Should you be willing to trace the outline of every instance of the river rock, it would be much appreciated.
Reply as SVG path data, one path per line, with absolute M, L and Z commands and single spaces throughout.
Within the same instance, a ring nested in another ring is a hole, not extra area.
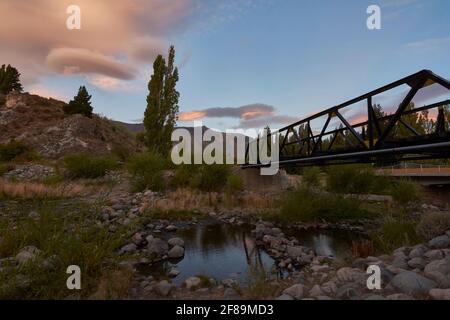
M 354 283 L 349 283 L 347 284 L 342 286 L 338 288 L 337 295 L 336 293 L 337 298 L 342 299 L 353 299 L 356 297 L 360 296 L 360 292 Z
M 406 257 L 407 256 L 401 255 L 396 255 L 393 260 L 392 263 L 393 266 L 397 268 L 403 269 L 407 269 L 408 267 L 408 261 Z
M 172 232 L 177 231 L 178 227 L 177 227 L 174 225 L 170 225 L 166 227 L 165 230 L 169 232 Z
M 426 264 L 425 260 L 419 257 L 415 257 L 408 261 L 408 266 L 413 269 L 422 269 L 424 268 Z
M 280 296 L 275 299 L 277 300 L 294 300 L 294 299 L 291 295 L 287 294 L 284 294 L 280 295 Z
M 173 268 L 169 271 L 168 276 L 172 278 L 177 277 L 180 273 L 180 271 L 176 270 L 178 269 Z
M 410 295 L 421 295 L 428 294 L 429 290 L 437 286 L 435 282 L 414 272 L 406 271 L 396 275 L 392 280 L 390 284 L 394 287 L 399 290 L 403 293 Z
M 419 258 L 421 258 L 427 250 L 427 248 L 423 245 L 420 245 L 416 246 L 410 251 L 409 256 L 410 259 Z
M 397 294 L 392 294 L 387 296 L 386 298 L 389 300 L 414 300 L 411 296 L 401 293 L 395 293 Z
M 304 286 L 301 284 L 296 284 L 284 290 L 283 293 L 284 294 L 290 295 L 292 297 L 297 300 L 301 300 L 304 296 Z
M 303 252 L 303 247 L 297 246 L 287 246 L 286 248 L 286 252 L 288 256 L 292 258 L 296 258 L 302 256 Z
M 175 286 L 171 283 L 166 280 L 165 280 L 158 282 L 154 287 L 154 291 L 158 294 L 163 297 L 167 297 L 174 288 Z
M 428 242 L 428 245 L 430 248 L 437 249 L 447 248 L 450 244 L 450 240 L 449 236 L 445 235 L 444 235 L 434 238 Z
M 154 256 L 161 257 L 167 254 L 168 250 L 168 244 L 164 241 L 158 238 L 154 238 L 150 243 L 149 241 L 147 248 L 148 248 L 148 252 L 149 254 Z
M 450 300 L 450 289 L 431 289 L 429 292 L 430 297 L 434 299 L 435 300 Z
M 320 286 L 316 284 L 317 285 L 315 285 L 310 289 L 309 294 L 310 297 L 317 297 L 323 295 L 323 292 Z
M 139 233 L 135 233 L 132 238 L 132 242 L 136 245 L 138 246 L 142 244 L 144 240 L 144 238 L 142 234 L 138 232 Z
M 441 288 L 446 288 L 450 287 L 450 257 L 439 260 L 435 260 L 426 265 L 424 271 L 425 276 L 437 282 Z
M 436 260 L 442 259 L 444 256 L 442 250 L 430 250 L 424 253 L 424 257 L 431 261 Z
M 184 248 L 180 246 L 177 245 L 168 251 L 168 257 L 171 258 L 175 259 L 178 258 L 182 258 L 184 255 Z
M 200 287 L 201 283 L 201 279 L 198 277 L 189 277 L 189 278 L 185 280 L 184 284 L 188 290 L 194 290 Z
M 34 246 L 26 246 L 16 255 L 15 259 L 18 264 L 21 265 L 30 261 L 34 260 L 40 252 L 40 250 Z
M 185 247 L 185 244 L 183 239 L 176 237 L 174 238 L 172 238 L 168 240 L 168 243 L 170 247 L 178 246 L 183 247 Z
M 359 269 L 347 267 L 342 267 L 344 268 L 341 268 L 337 271 L 336 276 L 339 282 L 343 283 L 350 282 L 358 282 L 365 281 L 367 277 L 365 273 Z
M 136 252 L 137 248 L 136 244 L 132 243 L 131 243 L 124 246 L 119 250 L 119 254 L 132 253 Z

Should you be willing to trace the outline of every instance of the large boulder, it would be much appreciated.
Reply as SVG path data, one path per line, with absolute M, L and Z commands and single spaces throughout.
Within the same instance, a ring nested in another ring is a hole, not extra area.
M 168 257 L 174 259 L 181 258 L 185 255 L 184 254 L 185 251 L 183 247 L 177 245 L 168 251 Z
M 396 275 L 392 280 L 390 284 L 401 292 L 408 295 L 424 295 L 428 293 L 431 289 L 437 287 L 437 283 L 415 272 L 406 271 Z
M 441 249 L 446 248 L 450 246 L 450 237 L 446 235 L 444 235 L 434 238 L 428 242 L 428 246 L 431 248 L 436 249 Z
M 148 252 L 151 256 L 157 257 L 161 257 L 167 254 L 168 250 L 168 243 L 158 238 L 154 238 L 147 244 Z
M 450 288 L 450 257 L 442 259 L 433 261 L 426 265 L 424 271 L 424 275 L 438 283 L 439 287 L 444 288 Z

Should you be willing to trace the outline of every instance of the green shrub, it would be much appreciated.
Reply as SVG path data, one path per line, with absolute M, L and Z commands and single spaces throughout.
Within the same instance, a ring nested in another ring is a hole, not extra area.
M 115 143 L 112 148 L 111 153 L 118 157 L 121 161 L 126 161 L 132 156 L 133 152 L 133 150 L 129 147 L 127 145 L 121 144 Z
M 302 176 L 302 181 L 306 186 L 313 187 L 320 187 L 321 183 L 320 178 L 321 172 L 320 168 L 316 167 L 307 167 L 309 168 L 304 168 Z
M 392 218 L 388 218 L 384 223 L 380 231 L 372 236 L 375 242 L 376 247 L 384 252 L 389 252 L 397 248 L 405 246 L 410 246 L 419 243 L 420 239 L 415 230 L 416 226 L 413 222 L 402 220 L 397 220 Z
M 323 219 L 329 221 L 334 221 L 342 219 L 357 219 L 366 217 L 368 212 L 362 208 L 362 202 L 355 198 L 345 198 L 339 195 L 327 193 L 318 193 L 304 187 L 287 193 L 281 200 L 281 206 L 280 219 L 287 222 L 298 221 L 310 221 Z
M 118 165 L 118 160 L 115 156 L 109 155 L 99 155 L 77 154 L 72 154 L 74 155 L 69 155 L 64 158 L 64 163 L 67 170 L 71 178 L 96 178 L 104 176 L 108 171 L 115 169 Z
M 389 179 L 385 176 L 377 176 L 373 168 L 367 165 L 345 165 L 341 166 L 337 166 L 329 167 L 327 171 L 328 174 L 327 183 L 328 190 L 338 193 L 360 194 L 373 193 L 384 193 L 389 184 Z
M 225 188 L 226 193 L 230 195 L 232 195 L 235 193 L 242 191 L 244 188 L 244 181 L 242 177 L 235 174 L 230 174 L 228 177 L 227 182 Z
M 2 176 L 9 171 L 13 169 L 13 167 L 9 164 L 4 164 L 0 163 L 0 177 Z
M 416 232 L 418 235 L 426 240 L 429 240 L 435 237 L 439 236 L 443 234 L 450 229 L 450 214 L 447 212 L 431 212 L 424 215 L 421 219 L 416 228 Z
M 9 143 L 5 144 L 0 144 L 0 161 L 10 161 L 16 158 L 21 155 L 25 154 L 29 149 L 23 142 L 14 140 L 11 140 Z
M 402 204 L 406 204 L 410 202 L 418 200 L 420 197 L 420 190 L 417 184 L 411 181 L 407 180 L 396 180 L 390 187 L 390 193 L 396 202 Z
M 186 187 L 191 186 L 192 182 L 192 179 L 195 177 L 198 172 L 199 166 L 197 165 L 191 165 L 184 164 L 176 166 L 174 176 L 171 182 L 172 186 L 177 187 Z
M 198 169 L 198 171 L 192 181 L 191 187 L 192 186 L 202 191 L 217 191 L 222 190 L 224 186 L 230 173 L 230 167 L 227 165 L 214 164 L 212 165 L 201 165 Z
M 142 191 L 146 189 L 150 189 L 154 191 L 162 191 L 165 187 L 165 183 L 163 177 L 163 171 L 166 167 L 166 159 L 160 154 L 153 152 L 148 152 L 146 153 L 136 154 L 129 159 L 127 166 L 128 171 L 131 175 L 131 179 L 133 191 Z

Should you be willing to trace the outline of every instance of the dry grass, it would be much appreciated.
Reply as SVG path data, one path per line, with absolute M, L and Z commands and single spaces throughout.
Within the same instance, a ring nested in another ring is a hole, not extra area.
M 275 207 L 275 203 L 276 199 L 272 196 L 268 196 L 255 193 L 246 193 L 242 195 L 233 195 L 231 196 L 224 193 L 212 192 L 205 192 L 184 188 L 167 193 L 165 198 L 157 200 L 154 204 L 149 204 L 149 208 L 151 206 L 155 209 L 162 211 L 184 210 L 189 211 L 194 210 L 198 210 L 202 212 L 207 212 L 222 208 L 246 209 L 247 212 L 256 213 L 270 209 Z
M 129 297 L 130 289 L 132 285 L 133 274 L 133 270 L 129 269 L 125 269 L 121 270 L 109 271 L 103 275 L 99 281 L 98 287 L 96 292 L 89 298 L 95 300 L 110 300 L 125 299 Z
M 220 194 L 215 192 L 211 192 L 207 193 L 195 190 L 187 189 L 178 189 L 175 191 L 169 192 L 164 199 L 157 200 L 153 207 L 162 211 L 179 210 L 192 210 L 197 209 L 201 211 L 206 210 L 210 208 L 215 208 L 219 205 L 221 198 Z
M 81 196 L 100 191 L 100 187 L 92 186 L 88 186 L 78 183 L 68 182 L 70 183 L 62 183 L 55 185 L 49 185 L 37 182 L 14 182 L 3 179 L 0 179 L 0 197 L 17 199 L 56 198 L 64 198 Z

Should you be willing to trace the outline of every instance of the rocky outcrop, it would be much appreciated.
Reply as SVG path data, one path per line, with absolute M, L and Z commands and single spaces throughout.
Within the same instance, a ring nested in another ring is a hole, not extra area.
M 6 143 L 13 139 L 22 141 L 39 153 L 43 158 L 59 158 L 70 153 L 88 152 L 93 153 L 108 153 L 116 146 L 127 146 L 131 148 L 135 148 L 134 138 L 127 130 L 105 118 L 95 115 L 91 118 L 80 115 L 66 115 L 63 111 L 64 102 L 23 93 L 11 93 L 5 97 L 5 103 L 0 106 L 0 143 Z

